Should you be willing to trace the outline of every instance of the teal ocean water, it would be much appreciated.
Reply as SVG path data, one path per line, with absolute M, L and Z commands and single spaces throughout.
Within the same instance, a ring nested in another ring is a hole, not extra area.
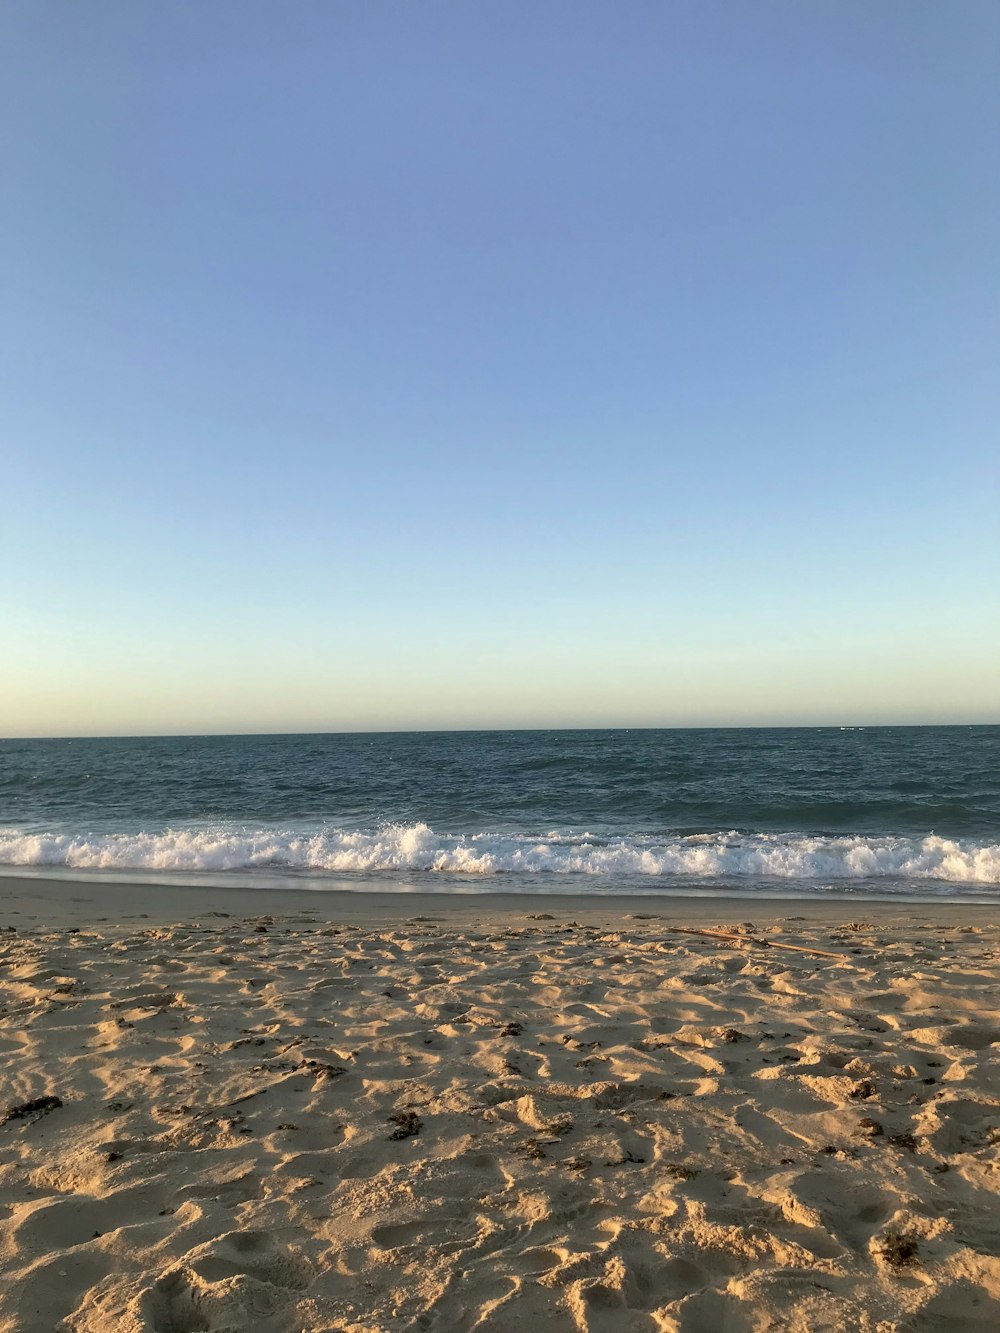
M 0 741 L 0 871 L 266 883 L 365 889 L 566 892 L 723 892 L 986 897 L 1000 895 L 1000 726 L 946 727 L 476 732 Z

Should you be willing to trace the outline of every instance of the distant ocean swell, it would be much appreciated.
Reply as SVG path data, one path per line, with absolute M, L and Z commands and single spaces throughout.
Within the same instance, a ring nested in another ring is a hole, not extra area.
M 531 874 L 577 874 L 598 877 L 776 878 L 797 881 L 898 878 L 986 885 L 1000 884 L 1000 843 L 979 843 L 933 836 L 813 836 L 801 834 L 703 833 L 685 836 L 634 835 L 612 838 L 554 832 L 539 836 L 485 832 L 460 835 L 438 834 L 423 822 L 410 825 L 388 824 L 375 829 L 303 831 L 226 826 L 167 829 L 159 832 L 76 834 L 0 829 L 0 864 L 8 866 L 187 872 L 243 871 L 357 873 L 420 872 L 480 876 Z

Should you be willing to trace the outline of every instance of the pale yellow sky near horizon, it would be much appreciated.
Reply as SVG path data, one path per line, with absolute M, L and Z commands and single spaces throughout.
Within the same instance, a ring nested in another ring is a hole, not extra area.
M 9 657 L 0 694 L 0 737 L 257 732 L 415 730 L 498 728 L 886 724 L 979 724 L 1000 722 L 996 672 L 971 651 L 963 658 L 950 650 L 881 652 L 861 661 L 822 646 L 793 656 L 763 645 L 754 653 L 643 652 L 623 645 L 595 652 L 590 661 L 549 647 L 440 653 L 414 650 L 408 661 L 386 649 L 329 667 L 296 651 L 295 644 L 253 646 L 246 639 L 228 651 L 189 644 L 166 659 L 137 650 L 129 661 L 101 656 L 60 659 L 25 645 L 21 662 Z

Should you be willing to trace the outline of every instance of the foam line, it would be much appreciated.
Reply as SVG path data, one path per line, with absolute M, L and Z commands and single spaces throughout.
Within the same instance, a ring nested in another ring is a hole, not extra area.
M 374 829 L 248 829 L 232 826 L 177 828 L 149 832 L 63 833 L 0 829 L 0 864 L 88 869 L 194 871 L 280 870 L 323 872 L 435 872 L 467 875 L 578 874 L 593 876 L 734 878 L 745 876 L 800 880 L 855 880 L 892 877 L 974 884 L 1000 884 L 1000 843 L 981 844 L 929 835 L 925 837 L 720 833 L 679 836 L 634 835 L 611 838 L 555 832 L 540 836 L 487 832 L 459 835 L 439 834 L 423 823 L 410 825 L 390 824 Z

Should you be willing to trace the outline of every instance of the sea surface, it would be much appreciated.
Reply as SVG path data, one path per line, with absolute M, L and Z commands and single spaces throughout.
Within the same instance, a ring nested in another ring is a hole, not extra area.
M 1000 896 L 1000 726 L 938 727 L 456 732 L 0 741 L 0 873 L 22 873 L 325 888 L 474 891 L 712 893 L 986 898 Z

